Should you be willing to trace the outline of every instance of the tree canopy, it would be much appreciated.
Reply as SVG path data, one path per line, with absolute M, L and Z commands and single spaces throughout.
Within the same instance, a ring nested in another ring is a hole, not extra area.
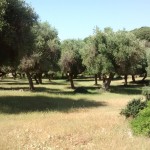
M 72 77 L 73 79 L 73 75 L 76 76 L 78 74 L 83 72 L 85 68 L 82 64 L 82 60 L 80 52 L 80 48 L 81 50 L 83 46 L 83 44 L 81 40 L 74 40 L 68 39 L 70 40 L 66 40 L 62 42 L 61 47 L 61 57 L 59 63 L 62 71 L 69 74 L 69 75 L 71 82 L 71 87 L 74 88 L 73 82 Z
M 1 20 L 0 41 L 0 50 L 1 48 L 0 54 L 1 60 L 0 58 L 1 63 L 5 64 L 14 65 L 16 62 L 19 63 L 20 58 L 24 55 L 29 53 L 31 50 L 33 42 L 32 39 L 33 39 L 31 29 L 32 27 L 37 21 L 38 16 L 37 15 L 30 6 L 23 1 L 19 0 L 4 0 L 0 2 L 2 9 L 0 13 Z

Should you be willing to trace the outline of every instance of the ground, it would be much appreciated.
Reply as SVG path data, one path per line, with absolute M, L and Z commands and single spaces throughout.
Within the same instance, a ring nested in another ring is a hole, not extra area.
M 129 121 L 119 114 L 122 108 L 124 108 L 128 101 L 134 98 L 143 98 L 141 91 L 142 86 L 138 85 L 134 85 L 126 87 L 123 86 L 123 80 L 113 81 L 112 84 L 111 91 L 107 92 L 103 92 L 100 88 L 100 85 L 96 86 L 95 87 L 93 79 L 79 80 L 75 80 L 75 86 L 78 87 L 82 86 L 88 90 L 89 94 L 74 94 L 72 90 L 69 87 L 69 83 L 64 80 L 54 80 L 49 83 L 48 80 L 44 80 L 44 85 L 36 85 L 36 92 L 28 92 L 28 85 L 26 80 L 3 79 L 0 83 L 0 150 L 73 150 L 149 150 L 150 140 L 149 138 L 136 136 L 131 132 Z

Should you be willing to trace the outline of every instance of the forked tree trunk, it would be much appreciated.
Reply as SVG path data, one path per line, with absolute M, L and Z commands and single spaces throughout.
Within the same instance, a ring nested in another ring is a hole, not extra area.
M 95 74 L 95 85 L 99 84 L 97 82 L 97 74 Z
M 136 82 L 135 77 L 136 76 L 132 75 L 132 81 L 135 83 Z
M 104 74 L 103 79 L 103 88 L 107 91 L 110 87 L 111 82 L 114 76 L 114 74 L 110 73 L 108 79 Z
M 127 86 L 127 75 L 124 76 L 125 81 L 124 85 Z
M 70 73 L 69 75 L 70 85 L 71 83 L 71 88 L 74 89 L 75 88 L 74 85 L 73 78 L 73 74 Z
M 26 72 L 27 78 L 29 82 L 29 88 L 32 92 L 34 89 L 34 87 L 33 82 L 31 76 L 29 72 Z

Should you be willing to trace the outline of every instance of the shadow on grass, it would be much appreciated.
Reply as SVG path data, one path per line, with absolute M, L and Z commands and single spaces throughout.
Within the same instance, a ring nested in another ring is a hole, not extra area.
M 69 112 L 70 110 L 84 108 L 90 108 L 95 107 L 106 106 L 106 103 L 104 102 L 100 102 L 85 100 L 83 99 L 75 100 L 68 98 L 55 97 L 37 96 L 33 97 L 29 96 L 8 96 L 4 97 L 0 97 L 0 111 L 1 113 L 12 114 L 26 113 L 33 112 L 43 112 L 52 111 Z
M 25 85 L 29 85 L 29 83 L 16 82 L 7 82 L 9 83 L 6 82 L 2 84 L 5 85 L 13 85 L 11 86 L 16 85 L 21 85 L 21 86 Z
M 81 82 L 86 82 L 93 81 L 94 84 L 94 78 L 92 79 L 74 79 L 74 81 Z
M 51 87 L 51 89 L 43 87 L 37 87 L 34 92 L 42 92 L 50 94 L 56 94 L 69 95 L 73 95 L 74 94 L 73 91 L 63 91 L 59 89 L 52 89 Z
M 0 83 L 5 83 L 3 84 L 7 83 L 11 83 L 14 82 L 15 83 L 19 81 L 15 80 L 11 80 L 11 82 L 9 78 L 9 80 L 4 79 L 6 80 L 0 80 Z
M 0 90 L 11 90 L 14 91 L 12 90 L 18 91 L 16 90 L 20 91 L 19 90 L 29 91 L 29 87 L 0 87 Z
M 45 82 L 43 82 L 42 85 L 66 85 L 68 83 L 64 81 L 62 82 L 49 81 Z
M 51 89 L 43 87 L 37 87 L 35 91 L 36 92 L 43 92 L 51 94 L 58 94 L 67 95 L 82 94 L 99 94 L 98 89 L 99 91 L 100 87 L 93 87 L 91 86 L 87 87 L 81 86 L 74 89 L 75 90 L 67 91 L 66 89 L 66 91 L 59 89 L 52 89 L 51 87 Z M 71 89 L 69 86 L 68 89 Z
M 141 94 L 142 93 L 142 89 L 143 85 L 128 85 L 126 86 L 122 85 L 119 85 L 115 86 L 111 86 L 111 91 L 109 92 L 113 93 L 126 94 L 132 95 Z
M 128 82 L 132 84 L 143 85 L 144 87 L 144 85 L 148 86 L 150 82 L 149 80 L 143 80 L 145 81 L 141 80 L 139 80 L 134 82 L 132 81 Z

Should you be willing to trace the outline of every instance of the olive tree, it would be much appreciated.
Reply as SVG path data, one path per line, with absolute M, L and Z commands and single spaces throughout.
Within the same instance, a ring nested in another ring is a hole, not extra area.
M 78 40 L 74 40 L 68 39 L 70 40 L 66 40 L 61 43 L 61 57 L 59 62 L 61 70 L 66 73 L 68 74 L 71 85 L 71 88 L 75 88 L 73 81 L 73 77 L 78 74 L 83 72 L 85 68 L 82 64 L 82 59 L 79 51 L 80 51 L 81 48 L 82 50 L 82 41 Z
M 35 45 L 34 54 L 38 54 L 40 56 L 39 59 L 39 69 L 35 72 L 39 80 L 39 83 L 42 83 L 42 75 L 43 73 L 47 73 L 49 71 L 57 71 L 59 69 L 58 62 L 58 61 L 60 57 L 60 42 L 58 37 L 58 33 L 56 29 L 52 27 L 46 22 L 42 23 L 37 24 L 39 25 L 34 26 L 33 31 L 36 38 L 35 39 Z
M 116 42 L 117 46 L 117 50 L 115 54 L 114 55 L 116 62 L 117 66 L 116 70 L 118 74 L 126 76 L 125 77 L 125 85 L 127 85 L 127 77 L 128 75 L 132 75 L 134 81 L 134 75 L 139 74 L 146 73 L 147 62 L 146 58 L 146 54 L 144 44 L 139 40 L 136 37 L 133 33 L 125 31 L 118 31 L 116 34 L 117 40 Z

